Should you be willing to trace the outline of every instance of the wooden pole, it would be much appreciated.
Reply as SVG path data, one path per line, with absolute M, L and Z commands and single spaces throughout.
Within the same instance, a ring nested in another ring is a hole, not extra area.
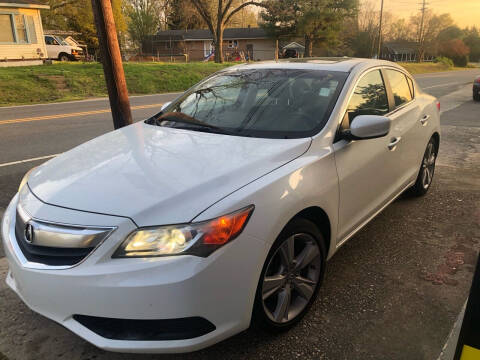
M 94 18 L 96 26 L 102 62 L 109 98 L 114 126 L 115 129 L 132 124 L 132 118 L 126 83 L 121 56 L 113 14 L 111 0 L 91 0 Z
M 279 42 L 278 37 L 275 41 L 275 61 L 277 61 L 278 63 L 279 57 L 278 58 L 279 53 Z
M 377 55 L 377 59 L 380 59 L 381 55 L 382 37 L 382 32 L 383 18 L 384 0 L 381 0 L 380 18 L 379 23 L 379 27 L 378 44 Z

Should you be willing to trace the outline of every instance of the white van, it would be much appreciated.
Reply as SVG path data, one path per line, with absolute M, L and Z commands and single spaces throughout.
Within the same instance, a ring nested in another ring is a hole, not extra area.
M 80 46 L 76 45 L 75 41 L 67 42 L 63 37 L 55 35 L 45 35 L 45 41 L 47 52 L 47 58 L 62 61 L 69 61 L 79 60 L 84 57 L 83 50 Z

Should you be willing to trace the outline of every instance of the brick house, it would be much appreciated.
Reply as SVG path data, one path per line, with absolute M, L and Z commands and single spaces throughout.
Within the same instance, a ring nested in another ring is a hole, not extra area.
M 212 43 L 213 39 L 211 31 L 203 29 L 196 30 L 172 30 L 160 31 L 155 35 L 147 37 L 144 41 L 142 46 L 143 54 L 160 58 L 171 57 L 183 57 L 187 55 L 189 60 L 197 61 L 202 60 L 211 54 L 214 48 Z M 275 49 L 275 41 L 267 36 L 264 30 L 260 28 L 230 28 L 224 30 L 224 39 L 223 50 L 226 61 L 233 60 L 241 55 L 252 60 L 269 60 L 274 59 Z

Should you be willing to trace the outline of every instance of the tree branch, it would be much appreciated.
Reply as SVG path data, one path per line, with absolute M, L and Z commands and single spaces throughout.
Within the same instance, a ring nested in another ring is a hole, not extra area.
M 248 1 L 239 6 L 235 9 L 231 11 L 229 15 L 228 15 L 223 23 L 226 24 L 229 22 L 233 15 L 240 11 L 243 8 L 251 5 L 266 8 L 268 7 L 264 4 L 259 2 L 253 1 Z

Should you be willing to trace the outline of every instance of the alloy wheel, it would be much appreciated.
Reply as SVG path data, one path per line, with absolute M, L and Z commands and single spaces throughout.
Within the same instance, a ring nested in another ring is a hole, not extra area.
M 296 318 L 305 308 L 308 304 L 314 293 L 319 281 L 321 271 L 322 259 L 320 250 L 318 245 L 314 238 L 308 234 L 301 233 L 290 236 L 281 244 L 272 257 L 268 265 L 263 279 L 262 290 L 262 299 L 264 311 L 270 320 L 276 323 L 286 323 Z
M 432 182 L 435 168 L 435 161 L 437 156 L 435 146 L 433 142 L 434 141 L 430 141 L 425 152 L 424 157 L 422 163 L 422 173 L 421 177 L 422 181 L 422 185 L 424 189 L 428 189 Z

